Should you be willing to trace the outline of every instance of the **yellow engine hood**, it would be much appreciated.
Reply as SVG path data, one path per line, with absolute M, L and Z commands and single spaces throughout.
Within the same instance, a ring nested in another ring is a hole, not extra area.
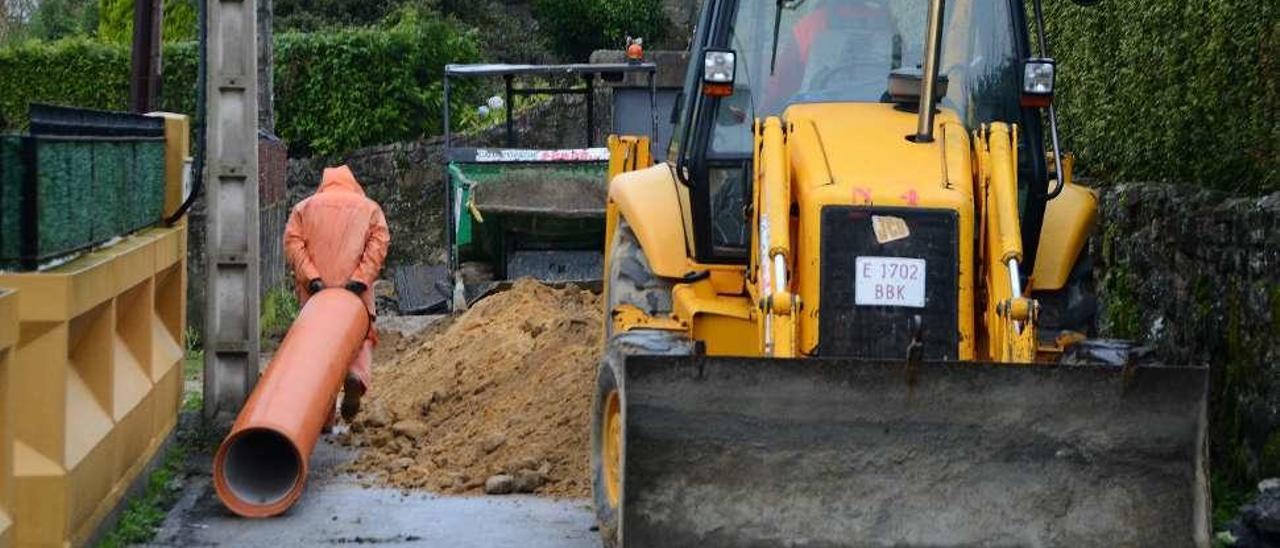
M 907 140 L 915 131 L 918 115 L 896 109 L 890 104 L 868 103 L 796 104 L 787 110 L 786 119 L 794 128 L 789 147 L 799 201 L 815 198 L 826 203 L 869 204 L 955 208 L 970 200 L 972 183 L 968 155 L 969 143 L 966 131 L 953 112 L 945 109 L 936 117 L 935 142 L 923 144 Z

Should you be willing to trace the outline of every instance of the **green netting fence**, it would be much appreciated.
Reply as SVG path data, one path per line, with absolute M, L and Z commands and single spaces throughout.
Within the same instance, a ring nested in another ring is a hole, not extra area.
M 164 213 L 165 185 L 165 144 L 163 138 L 141 137 L 85 138 L 63 136 L 1 136 L 0 141 L 0 268 L 31 270 L 46 262 L 79 251 L 160 222 Z

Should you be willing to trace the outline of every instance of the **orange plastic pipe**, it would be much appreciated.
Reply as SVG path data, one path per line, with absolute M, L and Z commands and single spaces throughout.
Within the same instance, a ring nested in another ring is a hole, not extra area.
M 243 517 L 264 518 L 278 515 L 289 509 L 301 496 L 307 475 L 309 458 L 324 425 L 335 404 L 335 399 L 348 366 L 365 341 L 369 324 L 368 312 L 360 298 L 344 289 L 327 289 L 311 297 L 289 330 L 277 352 L 240 413 L 230 433 L 218 449 L 214 462 L 214 484 L 219 498 L 229 510 Z

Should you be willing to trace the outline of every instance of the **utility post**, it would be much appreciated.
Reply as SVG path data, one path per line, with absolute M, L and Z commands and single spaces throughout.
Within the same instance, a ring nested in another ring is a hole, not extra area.
M 260 339 L 259 322 L 259 265 L 258 118 L 258 98 L 256 1 L 252 0 L 200 0 L 206 2 L 207 64 L 206 92 L 207 102 L 205 151 L 206 245 L 206 315 L 204 327 L 204 416 L 218 422 L 233 420 L 257 381 Z
M 273 94 L 274 82 L 273 70 L 274 64 L 273 5 L 273 0 L 257 0 L 257 23 L 258 87 L 259 126 L 271 134 L 275 134 L 275 118 Z
M 147 113 L 156 110 L 161 78 L 161 54 L 163 11 L 163 0 L 134 0 L 134 21 L 132 41 L 131 64 L 130 111 L 137 113 Z

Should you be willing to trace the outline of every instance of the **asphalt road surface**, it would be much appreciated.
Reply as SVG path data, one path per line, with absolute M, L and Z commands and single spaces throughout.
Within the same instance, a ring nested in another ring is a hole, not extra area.
M 337 468 L 354 454 L 321 440 L 317 446 L 307 489 L 300 501 L 285 516 L 264 520 L 241 519 L 226 511 L 216 497 L 207 473 L 189 480 L 177 505 L 172 509 L 151 546 L 268 546 L 273 547 L 360 544 L 459 547 L 599 547 L 598 535 L 590 529 L 594 522 L 588 501 L 569 501 L 523 496 L 483 497 L 448 497 L 422 492 L 362 487 L 354 478 L 338 473 Z

